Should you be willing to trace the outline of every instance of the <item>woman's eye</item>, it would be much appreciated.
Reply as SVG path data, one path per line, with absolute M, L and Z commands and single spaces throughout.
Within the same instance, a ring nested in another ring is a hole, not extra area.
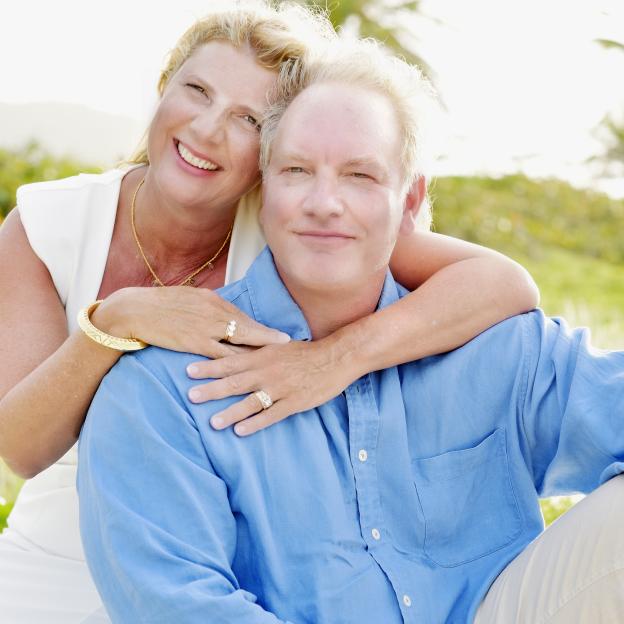
M 357 178 L 368 179 L 372 179 L 370 175 L 362 172 L 352 172 L 350 175 Z
M 188 83 L 185 85 L 191 88 L 202 94 L 204 94 L 206 93 L 205 89 L 201 86 L 193 83 Z
M 249 123 L 251 125 L 259 131 L 261 127 L 257 119 L 251 115 L 243 115 L 243 119 Z

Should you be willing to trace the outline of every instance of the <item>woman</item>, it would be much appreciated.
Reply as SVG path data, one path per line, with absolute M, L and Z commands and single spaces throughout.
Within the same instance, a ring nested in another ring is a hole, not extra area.
M 90 316 L 94 326 L 110 334 L 218 358 L 220 380 L 197 388 L 192 400 L 203 401 L 213 396 L 268 389 L 276 405 L 256 415 L 230 411 L 223 426 L 239 421 L 247 434 L 326 400 L 361 375 L 362 366 L 370 371 L 454 348 L 497 321 L 536 305 L 535 288 L 519 266 L 491 251 L 423 232 L 406 233 L 393 258 L 394 275 L 414 292 L 400 302 L 316 343 L 287 342 L 289 337 L 251 321 L 210 291 L 240 277 L 263 243 L 251 204 L 258 181 L 258 124 L 279 66 L 329 36 L 326 24 L 299 9 L 239 8 L 209 16 L 194 26 L 179 41 L 159 82 L 161 101 L 148 131 L 147 150 L 138 156 L 135 168 L 25 187 L 18 193 L 18 210 L 12 212 L 0 232 L 0 297 L 0 338 L 3 372 L 0 382 L 0 453 L 15 471 L 30 478 L 52 464 L 24 486 L 0 543 L 0 611 L 8 622 L 90 622 L 101 605 L 86 569 L 78 535 L 74 444 L 96 387 L 122 353 L 97 344 L 76 329 L 76 313 L 95 299 L 105 300 Z M 155 283 L 175 288 L 151 288 Z

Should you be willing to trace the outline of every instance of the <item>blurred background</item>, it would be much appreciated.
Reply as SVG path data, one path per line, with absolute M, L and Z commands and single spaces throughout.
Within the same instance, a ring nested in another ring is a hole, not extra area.
M 396 52 L 421 65 L 438 90 L 444 110 L 440 131 L 440 155 L 430 183 L 435 230 L 492 247 L 523 263 L 533 275 L 542 291 L 542 306 L 548 314 L 565 316 L 572 324 L 590 326 L 597 347 L 624 349 L 624 70 L 624 4 L 619 0 L 420 0 L 331 0 L 308 3 L 323 6 L 346 36 L 375 36 Z M 214 1 L 178 0 L 174 5 L 143 0 L 90 3 L 74 0 L 23 0 L 0 7 L 2 75 L 0 83 L 0 222 L 15 205 L 15 188 L 25 183 L 109 168 L 132 151 L 149 121 L 156 102 L 156 82 L 166 54 L 180 35 Z M 0 530 L 22 483 L 0 463 Z M 543 511 L 548 523 L 572 504 L 573 498 L 544 500 Z

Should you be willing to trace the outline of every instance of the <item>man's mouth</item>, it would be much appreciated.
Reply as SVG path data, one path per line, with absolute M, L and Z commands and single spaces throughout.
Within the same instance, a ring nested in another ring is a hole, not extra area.
M 203 170 L 215 171 L 219 169 L 219 165 L 208 160 L 203 159 L 196 156 L 185 146 L 179 140 L 176 146 L 179 154 L 184 161 L 190 165 Z

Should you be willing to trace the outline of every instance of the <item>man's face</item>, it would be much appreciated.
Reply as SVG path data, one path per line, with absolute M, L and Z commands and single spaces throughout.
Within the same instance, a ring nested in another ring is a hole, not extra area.
M 312 85 L 295 99 L 282 117 L 274 140 L 271 159 L 264 176 L 264 197 L 261 221 L 279 272 L 287 286 L 317 290 L 352 288 L 384 275 L 397 237 L 404 210 L 404 195 L 401 159 L 400 127 L 393 106 L 386 97 L 367 89 L 333 83 Z

